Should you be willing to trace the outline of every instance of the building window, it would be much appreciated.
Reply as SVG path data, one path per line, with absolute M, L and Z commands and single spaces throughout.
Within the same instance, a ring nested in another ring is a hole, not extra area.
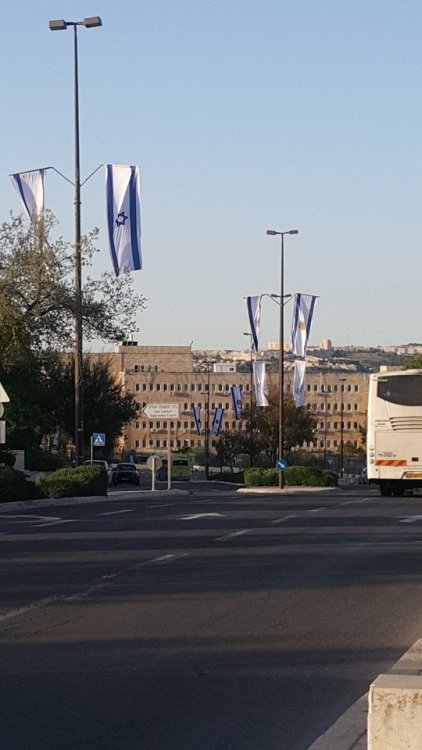
M 359 385 L 354 385 L 354 392 L 359 392 Z
M 135 429 L 139 429 L 140 427 L 140 423 L 137 419 L 135 422 Z
M 140 384 L 138 383 L 136 383 L 135 386 L 135 391 L 138 392 L 139 392 L 140 388 Z
M 153 391 L 153 384 L 151 384 L 153 383 L 149 384 L 149 390 L 152 391 Z
M 143 383 L 142 386 L 142 390 L 145 391 L 147 390 L 147 384 Z
M 140 442 L 137 438 L 135 441 L 135 448 L 139 448 L 140 446 Z
M 140 366 L 139 364 L 135 364 L 133 368 L 135 372 L 139 372 L 140 370 Z
M 167 384 L 163 384 L 163 390 L 166 391 L 168 390 L 168 386 Z
M 147 428 L 147 422 L 143 421 L 145 422 L 142 422 L 142 428 L 145 429 Z

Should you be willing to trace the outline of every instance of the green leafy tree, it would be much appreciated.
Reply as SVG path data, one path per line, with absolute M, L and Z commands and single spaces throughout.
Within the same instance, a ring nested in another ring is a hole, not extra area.
M 272 389 L 268 397 L 269 407 L 254 407 L 253 414 L 253 435 L 254 455 L 264 451 L 270 465 L 274 465 L 278 455 L 279 431 L 279 406 L 277 389 Z M 293 448 L 301 444 L 305 441 L 312 441 L 316 430 L 315 422 L 308 410 L 303 407 L 296 408 L 292 399 L 288 397 L 284 402 L 283 408 L 284 422 L 284 455 L 289 454 Z M 244 416 L 247 421 L 249 430 L 250 420 L 249 408 L 244 408 Z
M 422 369 L 422 355 L 416 355 L 412 357 L 405 359 L 402 366 L 402 369 Z
M 240 455 L 248 451 L 248 440 L 246 435 L 240 431 L 224 430 L 220 435 L 219 439 L 216 441 L 215 448 L 219 461 L 221 467 L 228 465 L 232 470 L 236 456 Z
M 22 362 L 31 354 L 40 353 L 47 347 L 61 351 L 73 347 L 74 320 L 77 301 L 75 294 L 73 248 L 60 237 L 52 239 L 57 223 L 53 215 L 47 211 L 44 218 L 28 223 L 20 216 L 0 225 L 0 372 L 8 369 L 17 362 Z M 82 238 L 81 252 L 84 269 L 82 316 L 84 340 L 100 339 L 114 342 L 123 338 L 126 331 L 134 327 L 136 312 L 144 307 L 146 299 L 134 293 L 132 275 L 122 275 L 116 279 L 113 272 L 104 272 L 98 280 L 89 277 L 89 270 L 94 254 L 98 251 L 95 244 L 99 232 L 95 230 Z
M 137 417 L 138 407 L 133 394 L 125 394 L 122 384 L 110 370 L 110 361 L 106 354 L 99 357 L 87 357 L 83 358 L 84 428 L 85 453 L 89 455 L 90 437 L 95 432 L 102 432 L 106 434 L 106 452 L 112 451 L 117 438 L 123 434 L 123 426 Z M 58 358 L 51 358 L 47 375 L 47 395 L 50 405 L 50 418 L 53 432 L 57 430 L 69 436 L 73 436 L 74 430 L 74 357 Z

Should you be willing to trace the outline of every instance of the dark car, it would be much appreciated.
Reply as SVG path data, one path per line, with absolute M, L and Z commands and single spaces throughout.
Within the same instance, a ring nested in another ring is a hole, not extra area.
M 112 484 L 116 485 L 120 483 L 131 483 L 139 486 L 140 482 L 140 477 L 135 465 L 136 464 L 130 463 L 120 463 L 116 465 L 113 471 L 112 478 Z

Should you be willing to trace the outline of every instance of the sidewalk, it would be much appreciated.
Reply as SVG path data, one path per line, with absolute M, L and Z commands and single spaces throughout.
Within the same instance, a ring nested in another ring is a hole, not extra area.
M 5 512 L 15 510 L 22 510 L 52 507 L 62 507 L 78 505 L 85 505 L 94 504 L 102 502 L 115 502 L 119 500 L 134 500 L 140 495 L 144 498 L 150 498 L 189 495 L 189 491 L 181 489 L 162 489 L 153 491 L 150 489 L 128 492 L 123 492 L 118 495 L 107 495 L 79 497 L 47 498 L 37 500 L 21 501 L 16 501 L 4 503 L 0 503 L 0 511 Z

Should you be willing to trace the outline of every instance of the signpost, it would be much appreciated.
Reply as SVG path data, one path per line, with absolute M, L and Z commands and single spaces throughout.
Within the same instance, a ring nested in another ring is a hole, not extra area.
M 170 431 L 170 420 L 177 420 L 179 417 L 179 403 L 149 403 L 143 408 L 143 413 L 151 420 L 167 420 L 167 453 L 168 457 L 167 466 L 167 488 L 171 490 L 171 474 L 172 466 L 171 462 Z
M 152 474 L 152 491 L 155 491 L 155 486 L 156 472 L 160 469 L 162 465 L 162 461 L 160 457 L 156 455 L 150 455 L 147 460 L 147 467 L 151 470 Z
M 288 465 L 287 461 L 284 459 L 278 459 L 276 462 L 276 468 L 281 472 L 285 471 Z
M 91 464 L 93 461 L 93 451 L 94 447 L 104 447 L 105 445 L 105 433 L 93 433 L 91 436 Z

